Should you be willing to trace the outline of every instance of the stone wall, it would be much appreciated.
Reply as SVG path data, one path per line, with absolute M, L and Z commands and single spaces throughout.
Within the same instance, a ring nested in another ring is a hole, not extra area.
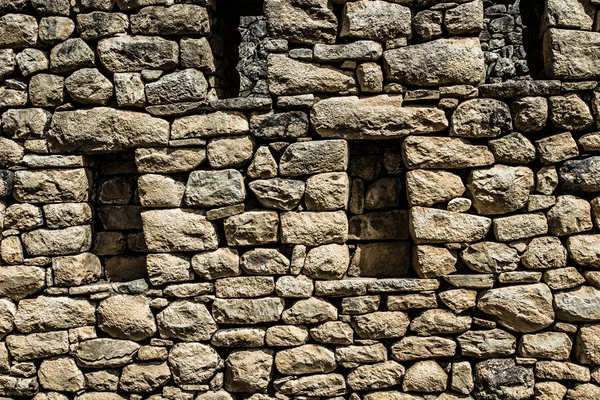
M 537 24 L 520 23 L 524 5 L 461 0 L 450 3 L 428 0 L 264 0 L 264 15 L 242 15 L 225 30 L 223 17 L 234 2 L 147 0 L 0 0 L 0 399 L 76 400 L 308 400 L 317 398 L 341 400 L 587 400 L 600 398 L 600 159 L 599 107 L 600 49 L 595 0 L 548 0 Z M 496 74 L 500 58 L 522 66 L 514 73 Z M 539 69 L 528 63 L 532 52 L 544 57 Z M 230 40 L 225 32 L 238 31 L 238 40 Z M 535 24 L 540 32 L 521 34 Z M 230 98 L 237 83 L 241 97 Z

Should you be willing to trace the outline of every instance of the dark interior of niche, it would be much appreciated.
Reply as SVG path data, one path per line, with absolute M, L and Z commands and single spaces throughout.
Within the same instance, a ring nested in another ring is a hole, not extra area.
M 527 57 L 527 64 L 530 72 L 530 76 L 534 79 L 544 79 L 544 67 L 542 51 L 543 47 L 543 39 L 541 29 L 544 7 L 544 0 L 519 0 L 520 15 L 523 25 L 523 44 Z
M 221 37 L 223 44 L 222 49 L 223 53 L 221 62 L 216 73 L 221 77 L 222 93 L 222 97 L 228 98 L 243 97 L 248 97 L 250 94 L 245 90 L 241 75 L 240 70 L 248 69 L 247 65 L 248 61 L 243 53 L 242 44 L 243 39 L 241 33 L 244 17 L 260 17 L 264 16 L 263 6 L 264 0 L 219 0 L 216 12 L 217 21 L 215 25 L 215 33 Z M 265 71 L 254 71 L 253 75 L 257 80 L 264 75 L 266 75 L 266 60 L 265 62 Z M 260 68 L 254 67 L 255 70 Z

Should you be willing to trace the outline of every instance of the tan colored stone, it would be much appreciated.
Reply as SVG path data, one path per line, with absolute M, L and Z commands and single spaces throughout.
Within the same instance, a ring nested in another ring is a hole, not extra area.
M 459 138 L 420 136 L 410 136 L 403 141 L 402 149 L 404 164 L 410 169 L 422 168 L 429 169 L 459 169 L 484 166 L 494 164 L 494 157 L 490 150 L 486 146 L 470 144 L 466 139 Z
M 412 207 L 409 214 L 409 227 L 411 234 L 416 243 L 441 243 L 464 242 L 472 242 L 482 239 L 488 231 L 492 222 L 489 218 L 474 215 L 444 211 L 432 208 L 418 207 Z

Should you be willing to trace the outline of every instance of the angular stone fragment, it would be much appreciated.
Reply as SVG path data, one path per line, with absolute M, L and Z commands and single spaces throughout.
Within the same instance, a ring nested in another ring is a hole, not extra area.
M 92 243 L 92 234 L 90 225 L 77 226 L 60 229 L 39 229 L 24 233 L 22 236 L 22 241 L 25 249 L 30 256 L 56 256 L 74 254 L 89 251 Z
M 16 61 L 22 74 L 25 76 L 29 76 L 37 72 L 40 72 L 48 69 L 49 65 L 49 61 L 46 53 L 36 49 L 26 49 L 19 53 L 16 57 Z M 5 68 L 0 67 L 0 77 L 2 74 L 2 70 Z M 3 63 L 0 60 L 0 65 Z
M 129 148 L 159 146 L 167 145 L 169 134 L 169 125 L 167 121 L 152 117 L 146 114 L 103 107 L 91 108 L 93 109 L 56 112 L 53 117 L 48 141 L 52 152 L 85 153 L 90 153 L 118 151 Z
M 186 209 L 167 209 L 163 210 L 151 210 L 142 212 L 141 216 L 144 229 L 145 240 L 149 251 L 156 252 L 197 251 L 212 250 L 218 248 L 218 240 L 217 233 L 213 224 L 197 211 Z M 166 226 L 163 221 L 170 221 Z
M 313 108 L 311 114 L 311 122 L 315 130 L 323 137 L 328 137 L 350 139 L 383 139 L 406 136 L 406 135 L 430 133 L 444 130 L 449 126 L 443 110 L 435 108 L 417 107 L 402 107 L 402 97 L 390 96 L 386 94 L 367 98 L 349 97 L 336 97 L 319 101 Z
M 449 39 L 439 39 L 428 42 L 385 51 L 383 58 L 387 78 L 392 81 L 407 84 L 431 87 L 447 85 L 470 84 L 478 84 L 482 79 L 485 73 L 485 66 L 483 54 L 478 39 L 472 38 L 453 38 Z
M 548 231 L 548 223 L 546 217 L 543 213 L 535 213 L 531 214 L 523 214 L 499 218 L 494 219 L 494 234 L 497 240 L 505 242 L 523 239 L 540 235 L 545 235 Z
M 385 361 L 385 362 L 369 365 L 363 365 L 351 371 L 350 372 L 347 377 L 348 386 L 353 390 L 358 391 L 364 391 L 388 388 L 399 384 L 405 372 L 405 367 L 394 361 Z
M 262 248 L 257 248 L 244 253 L 241 259 L 241 268 L 247 273 L 253 275 L 282 275 L 288 273 L 290 262 L 287 257 L 276 249 Z
M 281 241 L 285 244 L 299 244 L 313 246 L 330 243 L 342 243 L 346 241 L 348 236 L 348 222 L 345 212 L 341 211 L 335 212 L 286 212 L 281 214 Z
M 411 30 L 411 15 L 409 7 L 398 4 L 390 3 L 382 1 L 366 1 L 362 0 L 357 2 L 345 3 L 343 11 L 343 17 L 341 26 L 340 37 L 367 39 L 382 41 L 393 39 L 404 36 L 410 36 Z
M 567 395 L 566 399 L 569 400 L 589 399 L 593 399 L 600 396 L 600 387 L 596 385 L 588 383 L 583 384 L 576 384 L 574 388 L 567 391 Z
M 38 25 L 36 19 L 32 16 L 21 14 L 14 14 L 10 13 L 2 16 L 0 19 L 0 47 L 5 48 L 18 48 L 32 46 L 37 43 L 37 37 Z
M 536 145 L 540 156 L 540 160 L 545 164 L 557 163 L 578 156 L 579 152 L 575 141 L 570 132 L 565 132 L 567 133 L 558 134 L 536 141 Z
M 97 48 L 99 58 L 104 67 L 111 72 L 134 72 L 146 69 L 155 69 L 168 70 L 173 68 L 177 65 L 179 58 L 179 48 L 176 42 L 153 36 L 118 36 L 100 40 Z
M 72 99 L 83 104 L 100 105 L 106 104 L 112 96 L 113 92 L 113 87 L 111 82 L 95 68 L 84 68 L 76 71 L 65 80 L 65 87 Z
M 324 347 L 312 344 L 308 344 L 290 349 L 279 351 L 275 358 L 275 365 L 279 373 L 286 375 L 299 375 L 330 372 L 334 370 L 337 365 L 335 359 L 334 353 L 330 350 Z
M 284 325 L 277 325 L 268 328 L 266 334 L 266 343 L 270 346 L 296 346 L 304 344 L 308 341 L 309 335 L 308 329 L 302 326 Z
M 200 253 L 195 255 L 192 259 L 192 267 L 195 273 L 199 275 L 202 279 L 211 280 L 224 277 L 240 275 L 239 259 L 237 251 L 229 248 L 220 248 L 214 251 Z
M 559 168 L 559 176 L 561 185 L 566 191 L 587 192 L 600 192 L 600 157 L 595 156 L 579 160 L 568 160 Z
M 445 171 L 412 170 L 406 173 L 406 187 L 408 199 L 411 206 L 430 206 L 436 203 L 443 202 L 459 197 L 464 193 L 465 189 L 462 179 L 458 175 Z
M 445 211 L 432 208 L 418 207 L 412 207 L 409 214 L 409 226 L 411 234 L 416 243 L 441 243 L 464 242 L 471 242 L 479 240 L 485 236 L 489 229 L 492 221 L 488 218 L 472 215 Z
M 547 214 L 549 230 L 554 236 L 564 236 L 591 230 L 593 227 L 591 216 L 591 206 L 586 200 L 570 195 L 564 195 L 557 198 L 556 204 L 549 210 Z
M 283 299 L 275 297 L 267 297 L 256 299 L 218 299 L 213 302 L 212 309 L 212 313 L 213 317 L 217 323 L 234 324 L 255 324 L 278 321 L 284 308 L 284 303 Z
M 319 246 L 312 249 L 307 253 L 303 270 L 303 273 L 315 279 L 340 279 L 345 273 L 348 267 L 349 261 L 349 254 L 347 245 L 329 244 L 327 245 Z
M 428 169 L 458 169 L 476 167 L 490 165 L 494 163 L 494 157 L 487 147 L 488 146 L 474 145 L 470 144 L 467 140 L 458 138 L 419 136 L 410 136 L 402 143 L 402 151 L 404 163 L 409 169 L 423 168 Z
M 144 84 L 140 73 L 116 73 L 113 75 L 117 104 L 121 107 L 142 107 L 145 103 L 146 96 L 145 98 Z
M 184 201 L 187 205 L 205 207 L 217 207 L 235 204 L 243 202 L 245 197 L 245 189 L 242 175 L 237 170 L 225 170 L 221 171 L 195 171 L 191 173 L 188 179 Z
M 546 5 L 544 16 L 544 30 L 548 27 L 573 28 L 588 31 L 592 29 L 595 14 L 595 10 L 592 2 L 588 1 L 567 1 L 563 2 L 551 0 Z
M 312 176 L 306 181 L 305 202 L 308 209 L 321 211 L 341 209 L 346 209 L 350 194 L 350 183 L 347 173 L 331 173 L 325 173 Z
M 406 391 L 427 392 L 441 392 L 445 390 L 447 385 L 448 376 L 436 361 L 430 360 L 432 361 L 420 361 L 412 365 L 406 372 L 403 382 L 402 390 Z
M 45 271 L 39 267 L 29 266 L 3 266 L 0 270 L 0 296 L 8 297 L 14 300 L 20 300 L 28 296 L 39 292 L 45 285 Z
M 491 359 L 479 362 L 475 366 L 475 388 L 474 395 L 495 400 L 505 399 L 524 400 L 530 399 L 534 393 L 533 389 L 535 381 L 532 367 L 518 366 L 513 359 Z
M 590 382 L 590 373 L 589 368 L 568 362 L 550 361 L 538 361 L 536 364 L 536 377 L 538 378 L 552 380 L 572 380 L 582 382 Z
M 544 284 L 536 284 L 532 285 L 522 285 L 488 290 L 478 299 L 478 308 L 486 314 L 494 316 L 501 325 L 513 331 L 528 333 L 540 330 L 550 325 L 554 319 L 554 310 L 552 306 L 552 294 L 549 288 Z
M 509 133 L 512 129 L 512 121 L 510 111 L 507 105 L 499 100 L 489 99 L 473 99 L 460 104 L 452 115 L 452 126 L 450 134 L 454 136 L 477 138 L 496 137 L 504 133 Z
M 172 303 L 157 315 L 157 324 L 160 335 L 164 338 L 173 338 L 188 341 L 202 341 L 209 340 L 214 332 L 217 330 L 217 326 L 210 314 L 204 305 L 187 301 L 179 301 Z
M 55 46 L 50 53 L 50 71 L 61 73 L 74 71 L 80 68 L 93 67 L 95 63 L 94 51 L 80 38 L 73 39 L 69 39 Z
M 276 390 L 286 395 L 296 396 L 319 397 L 332 397 L 342 395 L 346 393 L 346 383 L 343 375 L 339 374 L 318 374 L 297 378 L 276 380 L 274 383 Z
M 276 212 L 262 211 L 251 211 L 226 218 L 224 222 L 225 234 L 227 242 L 230 246 L 246 246 L 251 245 L 276 243 L 278 239 L 279 217 Z
M 212 113 L 186 116 L 175 120 L 172 125 L 171 139 L 180 139 L 196 137 L 211 137 L 225 135 L 233 135 L 246 133 L 250 130 L 247 118 L 241 112 L 233 111 L 217 111 Z
M 185 182 L 179 179 L 174 178 L 170 176 L 154 174 L 148 174 L 138 177 L 138 192 L 141 205 L 145 207 L 177 207 L 181 206 L 185 190 Z
M 280 161 L 280 172 L 282 176 L 296 176 L 328 172 L 346 171 L 348 164 L 349 152 L 348 143 L 344 140 L 328 140 L 324 141 L 301 142 L 292 144 L 287 147 Z
M 226 361 L 225 388 L 229 391 L 234 392 L 257 393 L 265 392 L 272 377 L 273 356 L 271 351 L 263 349 L 252 350 L 236 351 L 230 354 Z
M 513 112 L 513 121 L 516 129 L 522 132 L 537 132 L 545 127 L 548 116 L 548 104 L 546 98 L 542 97 L 522 97 L 514 101 L 512 106 Z
M 132 362 L 134 356 L 140 347 L 140 345 L 132 341 L 103 338 L 99 339 L 94 339 L 85 341 L 79 344 L 76 354 L 77 361 L 80 366 L 87 368 L 109 368 L 122 366 Z
M 554 126 L 559 129 L 571 131 L 576 131 L 585 130 L 593 125 L 594 120 L 589 107 L 577 94 L 570 94 L 566 96 L 553 96 L 549 98 L 550 112 L 550 118 Z
M 558 319 L 569 322 L 591 322 L 600 320 L 600 310 L 598 305 L 600 301 L 600 290 L 591 286 L 582 286 L 574 291 L 562 292 L 555 294 L 554 303 Z
M 436 358 L 453 357 L 456 353 L 456 343 L 453 339 L 432 336 L 426 337 L 410 336 L 406 336 L 391 346 L 391 355 L 394 360 L 401 361 L 410 361 L 429 358 Z
M 497 165 L 489 169 L 475 170 L 470 173 L 468 188 L 474 200 L 473 202 L 475 207 L 480 214 L 487 215 L 502 214 L 514 211 L 525 206 L 528 200 L 530 194 L 534 187 L 534 178 L 533 173 L 529 168 L 523 167 L 509 167 L 501 165 Z
M 321 43 L 331 43 L 335 42 L 337 27 L 337 19 L 333 11 L 330 3 L 324 0 L 314 0 L 304 3 L 298 3 L 288 0 L 267 0 L 264 5 L 264 12 L 268 22 L 268 27 L 271 35 L 278 38 L 285 39 L 292 43 L 302 43 L 306 44 Z
M 515 270 L 518 266 L 520 258 L 517 251 L 505 244 L 492 242 L 480 242 L 471 245 L 466 249 L 461 252 L 461 258 L 466 265 L 471 269 L 477 272 L 486 273 L 500 273 Z
M 401 276 L 406 274 L 410 267 L 410 244 L 406 242 L 381 242 L 379 243 L 371 243 L 358 245 L 352 258 L 351 264 L 348 270 L 348 275 L 352 276 L 375 277 L 386 277 Z
M 567 241 L 567 247 L 570 257 L 577 263 L 584 266 L 600 268 L 600 235 L 578 235 L 569 237 Z
M 490 140 L 488 143 L 497 162 L 501 162 L 511 164 L 527 164 L 535 160 L 536 156 L 536 149 L 529 139 L 517 132 L 516 132 L 498 139 Z
M 409 325 L 409 319 L 405 313 L 397 311 L 390 311 L 386 312 L 382 311 L 353 317 L 353 327 L 358 335 L 364 339 L 376 339 L 395 338 L 404 336 Z
M 255 142 L 251 136 L 241 136 L 239 137 L 230 137 L 211 139 L 207 147 L 207 156 L 210 166 L 216 169 L 220 169 L 230 167 L 238 167 L 246 164 L 253 157 Z
M 43 360 L 40 365 L 38 373 L 39 382 L 42 387 L 48 390 L 64 391 L 69 392 L 77 392 L 81 390 L 85 387 L 85 382 L 83 374 L 79 369 L 72 358 L 68 357 L 60 357 L 56 358 Z
M 206 150 L 203 148 L 137 148 L 135 154 L 135 160 L 138 172 L 145 173 L 171 173 L 189 171 L 194 169 L 204 162 Z
M 80 35 L 84 40 L 92 40 L 102 38 L 100 37 L 112 36 L 119 33 L 125 33 L 129 25 L 129 20 L 127 14 L 117 13 L 113 13 L 97 11 L 85 14 L 77 14 L 77 28 Z
M 45 170 L 29 170 L 17 171 L 15 174 L 14 193 L 15 199 L 21 202 L 44 203 L 79 202 L 88 200 L 91 179 L 86 169 L 49 169 Z
M 171 375 L 169 367 L 166 362 L 154 362 L 152 363 L 141 363 L 131 364 L 124 367 L 120 379 L 120 388 L 125 391 L 128 392 L 140 393 L 151 392 L 163 386 L 171 379 Z
M 205 99 L 207 94 L 208 84 L 203 74 L 195 69 L 184 69 L 184 70 L 168 74 L 163 76 L 158 80 L 145 85 L 146 98 L 150 105 L 157 105 L 181 102 L 188 102 L 201 101 Z
M 25 361 L 40 358 L 44 358 L 68 353 L 69 347 L 68 335 L 67 331 L 51 332 L 37 333 L 26 335 L 11 335 L 6 338 L 6 343 L 12 357 L 19 361 Z
M 295 325 L 302 324 L 311 324 L 329 321 L 336 320 L 338 316 L 338 312 L 335 306 L 327 301 L 314 297 L 309 298 L 309 299 L 296 301 L 293 306 L 285 310 L 282 316 L 282 320 L 287 324 L 291 324 Z
M 512 335 L 500 329 L 492 329 L 490 330 L 465 332 L 457 338 L 461 348 L 462 355 L 468 357 L 485 358 L 489 358 L 510 356 L 515 353 L 516 343 L 516 338 Z
M 524 357 L 543 358 L 558 360 L 564 360 L 568 359 L 571 352 L 572 345 L 572 341 L 566 333 L 558 332 L 546 332 L 544 333 L 524 335 L 523 336 L 519 344 L 519 354 Z
M 431 309 L 423 312 L 416 318 L 411 321 L 410 325 L 410 329 L 420 335 L 425 336 L 443 334 L 459 333 L 467 331 L 471 325 L 471 317 L 463 316 L 458 316 L 448 310 L 438 309 Z
M 90 253 L 84 253 L 73 256 L 53 257 L 52 261 L 52 268 L 54 275 L 54 283 L 58 286 L 77 286 L 94 282 L 100 278 L 102 273 L 102 267 L 100 259 L 96 256 Z
M 178 343 L 174 345 L 169 353 L 168 361 L 174 381 L 178 386 L 187 385 L 195 385 L 209 381 L 218 370 L 223 368 L 223 361 L 214 348 L 208 345 L 194 342 L 188 343 Z
M 117 295 L 103 300 L 98 306 L 98 310 L 99 328 L 116 338 L 136 340 L 142 340 L 151 336 L 156 332 L 156 325 L 153 314 L 150 308 L 150 302 L 145 296 Z
M 483 29 L 484 9 L 483 3 L 481 0 L 477 0 L 458 5 L 457 7 L 450 9 L 446 12 L 444 24 L 450 35 L 458 35 L 468 33 L 478 33 Z
M 8 110 L 2 114 L 2 129 L 5 134 L 13 139 L 40 139 L 45 138 L 52 118 L 52 114 L 40 108 L 26 108 L 22 109 L 12 109 Z
M 550 78 L 559 79 L 593 79 L 599 77 L 596 43 L 600 42 L 600 35 L 596 32 L 591 32 L 551 28 L 547 30 L 544 36 L 544 62 L 546 73 Z
M 264 207 L 273 208 L 281 210 L 292 210 L 298 205 L 304 193 L 304 189 L 305 185 L 303 181 L 288 179 L 275 178 L 273 179 L 252 181 L 249 185 L 250 189 Z
M 222 347 L 262 347 L 265 343 L 265 336 L 266 330 L 263 328 L 231 328 L 229 329 L 222 329 L 215 332 L 211 339 L 211 345 Z
M 32 105 L 38 107 L 54 107 L 59 105 L 63 102 L 64 94 L 64 78 L 58 75 L 44 74 L 37 74 L 30 79 L 29 86 L 29 95 Z
M 87 300 L 63 297 L 52 297 L 40 296 L 32 299 L 24 299 L 19 302 L 19 307 L 14 322 L 16 327 L 20 332 L 25 333 L 74 328 L 96 323 L 95 306 Z
M 303 62 L 294 60 L 282 54 L 270 54 L 268 58 L 268 77 L 269 91 L 275 95 L 292 95 L 308 93 L 339 93 L 356 90 L 356 83 L 353 77 L 333 68 L 321 66 L 317 64 Z
M 375 60 L 379 59 L 382 54 L 382 48 L 380 44 L 376 42 L 368 40 L 361 40 L 345 44 L 334 44 L 330 45 L 324 44 L 316 44 L 313 50 L 314 60 L 321 62 L 342 62 L 348 60 L 362 61 Z
M 433 278 L 443 276 L 457 271 L 455 267 L 457 259 L 456 253 L 442 247 L 429 246 L 425 245 L 413 246 L 412 263 L 414 269 L 421 278 Z
M 210 33 L 210 20 L 206 8 L 197 5 L 187 4 L 178 4 L 167 7 L 153 6 L 143 8 L 137 14 L 131 15 L 131 30 L 133 34 L 150 35 L 205 35 Z

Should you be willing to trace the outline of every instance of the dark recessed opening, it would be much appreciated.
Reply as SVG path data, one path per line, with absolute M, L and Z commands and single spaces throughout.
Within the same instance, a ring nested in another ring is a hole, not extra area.
M 544 68 L 542 50 L 542 38 L 540 32 L 542 19 L 544 8 L 544 0 L 521 0 L 520 5 L 520 14 L 523 24 L 523 45 L 526 53 L 527 63 L 531 77 L 535 79 L 543 78 Z

